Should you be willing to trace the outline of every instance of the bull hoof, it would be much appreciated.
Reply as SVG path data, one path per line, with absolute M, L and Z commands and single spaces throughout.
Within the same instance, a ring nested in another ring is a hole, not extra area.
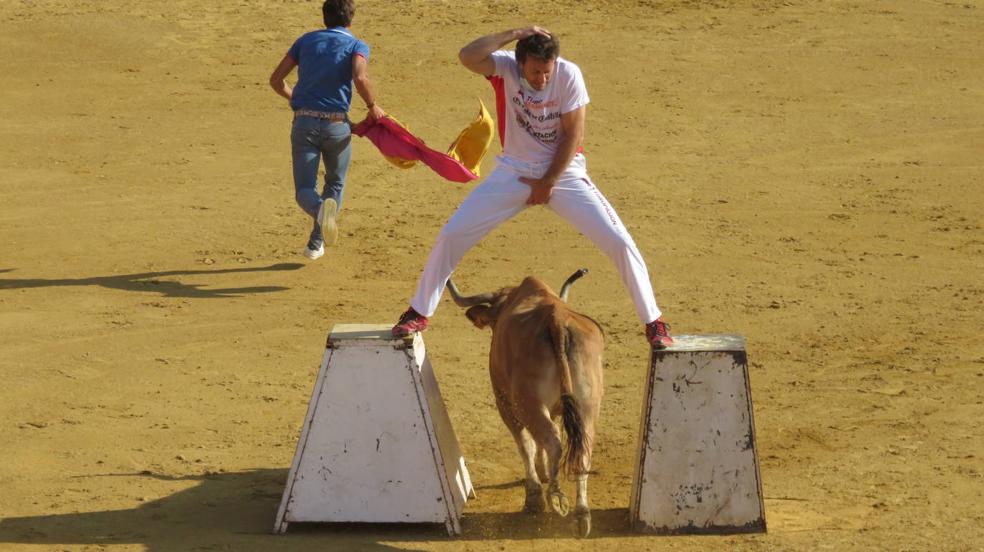
M 538 514 L 544 512 L 546 508 L 546 502 L 541 492 L 534 493 L 528 493 L 525 502 L 523 509 L 524 513 Z
M 554 491 L 549 494 L 550 508 L 556 513 L 562 517 L 566 517 L 569 513 L 570 509 L 570 504 L 568 499 L 561 491 Z
M 584 511 L 582 512 L 577 512 L 577 536 L 580 538 L 584 538 L 589 535 L 591 528 L 591 516 L 590 511 Z

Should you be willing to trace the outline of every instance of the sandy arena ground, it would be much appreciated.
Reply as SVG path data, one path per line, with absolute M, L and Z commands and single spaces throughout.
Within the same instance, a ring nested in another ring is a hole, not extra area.
M 534 273 L 555 284 L 581 265 L 592 273 L 572 291 L 572 305 L 598 319 L 607 330 L 606 397 L 590 488 L 595 527 L 590 541 L 573 540 L 570 523 L 521 517 L 520 466 L 511 440 L 496 414 L 486 373 L 488 333 L 477 330 L 447 301 L 433 320 L 426 343 L 480 497 L 466 506 L 463 537 L 451 540 L 436 526 L 327 526 L 269 535 L 328 332 L 335 323 L 391 323 L 405 307 L 436 232 L 472 186 L 444 182 L 422 167 L 402 171 L 391 166 L 364 139 L 356 141 L 338 247 L 313 264 L 299 257 L 309 223 L 295 205 L 290 177 L 288 106 L 266 85 L 269 73 L 295 38 L 320 24 L 319 1 L 2 0 L 0 15 L 0 550 L 386 550 L 469 551 L 530 550 L 984 550 L 984 231 L 984 3 L 977 0 L 861 2 L 637 0 L 555 2 L 415 0 L 361 1 L 353 30 L 373 46 L 372 71 L 381 105 L 436 148 L 443 148 L 491 95 L 489 85 L 457 64 L 457 49 L 480 34 L 538 22 L 561 36 L 564 55 L 581 64 L 591 95 L 586 144 L 591 174 L 631 229 L 650 266 L 659 301 L 676 333 L 738 333 L 747 337 L 768 534 L 720 537 L 642 537 L 627 530 L 627 506 L 648 353 L 632 306 L 609 261 L 564 222 L 543 209 L 531 209 L 494 232 L 465 258 L 456 277 L 466 290 L 488 291 Z

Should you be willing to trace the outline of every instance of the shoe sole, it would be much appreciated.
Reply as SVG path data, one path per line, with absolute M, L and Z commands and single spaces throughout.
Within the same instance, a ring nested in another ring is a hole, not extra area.
M 652 349 L 657 350 L 663 350 L 673 345 L 674 341 L 670 341 L 669 343 L 662 342 L 658 343 L 654 343 L 650 342 Z
M 337 209 L 337 204 L 335 200 L 330 198 L 324 200 L 319 215 L 319 220 L 325 244 L 329 246 L 337 244 L 338 239 L 338 229 L 336 221 Z

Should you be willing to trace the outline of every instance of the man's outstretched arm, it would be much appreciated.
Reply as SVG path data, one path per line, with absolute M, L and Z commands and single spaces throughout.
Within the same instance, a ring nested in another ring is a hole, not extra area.
M 491 56 L 491 54 L 514 40 L 519 40 L 535 34 L 540 34 L 549 37 L 549 31 L 541 27 L 533 26 L 525 28 L 513 29 L 481 37 L 464 46 L 459 53 L 459 59 L 464 66 L 475 73 L 487 76 L 495 73 L 495 63 Z
M 361 55 L 355 55 L 352 60 L 353 74 L 353 81 L 357 92 L 366 104 L 368 112 L 368 117 L 372 120 L 379 120 L 387 115 L 375 102 L 375 96 L 368 73 L 368 61 Z

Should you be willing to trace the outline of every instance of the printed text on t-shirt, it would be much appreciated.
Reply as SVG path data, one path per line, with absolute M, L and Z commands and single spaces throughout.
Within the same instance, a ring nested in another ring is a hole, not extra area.
M 530 105 L 541 108 L 556 105 L 557 101 L 551 101 L 546 104 L 541 100 L 536 100 L 524 97 L 520 90 L 519 96 L 512 96 L 512 100 L 518 111 L 516 113 L 516 120 L 520 127 L 533 137 L 538 140 L 545 143 L 551 143 L 556 141 L 558 132 L 556 126 L 552 129 L 548 131 L 541 131 L 533 127 L 531 121 L 536 121 L 541 123 L 553 121 L 560 118 L 561 114 L 557 111 L 539 115 L 532 113 L 528 107 Z

